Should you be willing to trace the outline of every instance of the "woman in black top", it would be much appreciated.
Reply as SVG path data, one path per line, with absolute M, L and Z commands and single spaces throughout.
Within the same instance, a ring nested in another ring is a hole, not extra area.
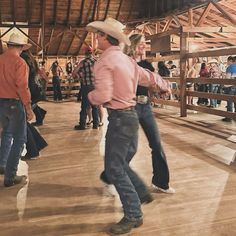
M 175 190 L 169 186 L 169 170 L 165 154 L 163 148 L 161 144 L 161 140 L 159 130 L 154 116 L 152 110 L 149 99 L 149 91 L 148 87 L 138 86 L 136 96 L 137 94 L 137 103 L 135 108 L 137 112 L 139 118 L 139 122 L 144 131 L 149 143 L 149 145 L 152 150 L 152 163 L 153 169 L 152 186 L 156 189 L 165 193 L 175 193 Z M 139 34 L 135 34 L 130 37 L 131 45 L 130 47 L 125 47 L 124 51 L 128 55 L 132 57 L 136 60 L 139 65 L 151 71 L 154 71 L 152 64 L 146 60 L 142 59 L 145 55 L 146 49 L 146 44 L 143 35 Z M 103 181 L 109 184 L 109 181 L 106 177 L 104 171 L 100 177 Z

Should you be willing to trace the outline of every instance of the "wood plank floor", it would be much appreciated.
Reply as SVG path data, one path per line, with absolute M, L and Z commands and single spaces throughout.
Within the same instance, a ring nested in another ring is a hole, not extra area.
M 39 128 L 49 145 L 46 149 L 42 151 L 40 159 L 28 161 L 29 169 L 29 183 L 21 189 L 19 185 L 8 189 L 2 187 L 3 176 L 0 177 L 0 236 L 70 235 L 99 236 L 105 235 L 109 225 L 119 220 L 123 216 L 118 198 L 108 196 L 102 184 L 99 179 L 99 175 L 103 168 L 104 138 L 106 130 L 106 124 L 99 130 L 74 131 L 73 127 L 78 117 L 80 104 L 72 102 L 64 103 L 48 103 L 41 104 L 48 112 L 43 126 Z M 228 166 L 211 158 L 205 149 L 217 143 L 236 150 L 236 144 L 225 139 L 231 135 L 236 135 L 236 122 L 230 123 L 223 123 L 218 116 L 198 114 L 190 112 L 187 118 L 179 118 L 175 110 L 169 109 L 155 109 L 164 147 L 167 155 L 171 176 L 171 185 L 178 191 L 174 195 L 152 192 L 156 201 L 142 207 L 144 214 L 144 225 L 126 235 L 152 236 L 236 236 L 236 170 L 235 165 Z M 151 166 L 150 150 L 142 130 L 140 129 L 139 147 L 137 155 L 132 162 L 132 166 L 142 176 L 146 183 L 150 185 L 152 171 Z M 28 168 L 23 166 L 24 171 Z

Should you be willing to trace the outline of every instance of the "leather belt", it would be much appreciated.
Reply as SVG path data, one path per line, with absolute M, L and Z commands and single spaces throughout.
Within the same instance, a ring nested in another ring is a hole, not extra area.
M 129 107 L 121 109 L 117 109 L 107 108 L 107 111 L 109 115 L 113 112 L 121 112 L 130 111 L 134 111 L 135 109 L 135 107 L 131 106 L 133 107 Z
M 146 104 L 150 101 L 149 100 L 148 96 L 142 95 L 140 95 L 136 97 L 136 102 L 139 104 Z
M 20 99 L 14 98 L 0 98 L 0 101 L 20 101 Z

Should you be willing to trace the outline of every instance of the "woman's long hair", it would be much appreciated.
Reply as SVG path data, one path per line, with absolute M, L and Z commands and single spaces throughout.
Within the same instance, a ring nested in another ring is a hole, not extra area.
M 158 73 L 162 76 L 164 76 L 169 77 L 170 75 L 170 71 L 169 70 L 163 61 L 159 61 L 158 64 Z
M 141 40 L 141 38 L 144 36 L 141 34 L 134 34 L 130 36 L 129 39 L 130 39 L 131 45 L 129 46 L 126 45 L 124 48 L 123 52 L 127 55 L 131 57 L 135 57 L 136 52 L 136 48 L 138 44 Z

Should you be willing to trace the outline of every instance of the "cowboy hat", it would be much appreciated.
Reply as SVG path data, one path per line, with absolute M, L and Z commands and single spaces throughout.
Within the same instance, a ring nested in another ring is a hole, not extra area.
M 210 59 L 212 60 L 208 61 L 208 65 L 209 64 L 213 63 L 218 64 L 218 61 L 215 59 Z
M 26 50 L 30 48 L 33 45 L 26 43 L 25 42 L 21 36 L 15 33 L 12 33 L 10 36 L 9 41 L 3 41 L 9 45 L 23 46 L 23 50 Z
M 99 31 L 103 32 L 118 40 L 120 43 L 124 43 L 130 46 L 130 41 L 127 36 L 123 33 L 123 31 L 125 27 L 122 23 L 114 19 L 109 17 L 103 21 L 95 21 L 90 23 L 86 26 L 86 30 L 90 32 L 95 32 L 95 33 Z

